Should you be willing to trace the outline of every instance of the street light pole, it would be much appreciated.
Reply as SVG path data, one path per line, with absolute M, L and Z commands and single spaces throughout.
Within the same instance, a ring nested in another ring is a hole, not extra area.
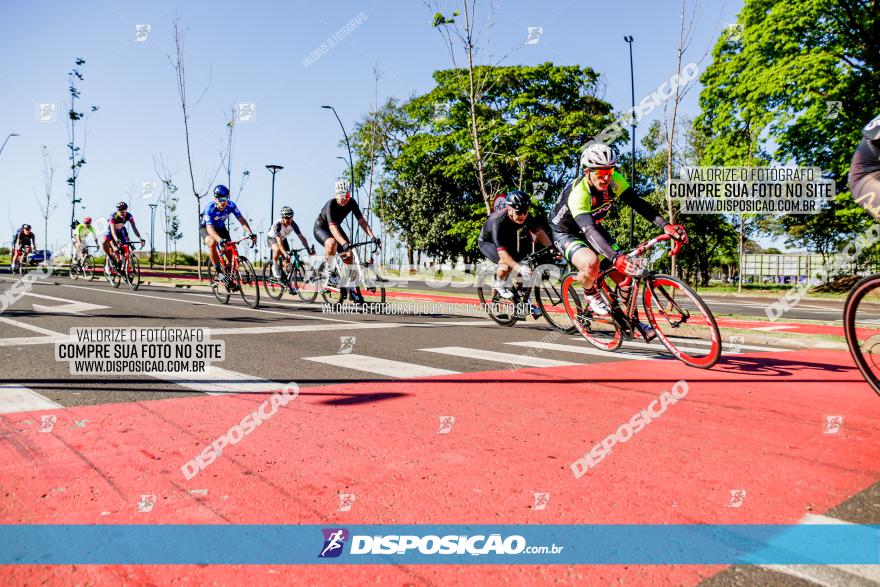
M 152 203 L 148 204 L 151 209 L 151 219 L 150 242 L 150 258 L 149 256 L 150 269 L 153 269 L 154 251 L 154 241 L 155 219 L 155 215 L 158 204 Z
M 632 187 L 635 191 L 635 157 L 636 149 L 635 130 L 636 126 L 634 114 L 631 118 L 631 177 L 630 182 Z M 629 48 L 630 65 L 631 75 L 631 94 L 633 114 L 635 110 L 634 73 L 632 44 L 634 39 L 632 35 L 628 35 L 623 37 Z M 635 247 L 634 234 L 634 209 L 630 207 L 629 248 Z
M 271 221 L 274 221 L 274 210 L 275 188 L 275 176 L 277 172 L 283 169 L 283 166 L 278 165 L 274 164 L 264 166 L 272 173 L 272 185 L 271 198 L 270 217 Z
M 2 152 L 5 147 L 7 142 L 8 142 L 9 138 L 14 137 L 20 136 L 20 134 L 18 133 L 10 133 L 10 135 L 9 133 L 1 146 L 0 144 L 0 154 L 2 154 Z
M 330 109 L 334 114 L 342 130 L 346 145 L 348 150 L 349 158 L 348 160 L 350 172 L 350 179 L 354 188 L 355 181 L 353 169 L 353 160 L 351 148 L 348 136 L 345 129 L 343 124 L 336 111 L 334 107 L 329 105 L 324 105 L 320 108 Z

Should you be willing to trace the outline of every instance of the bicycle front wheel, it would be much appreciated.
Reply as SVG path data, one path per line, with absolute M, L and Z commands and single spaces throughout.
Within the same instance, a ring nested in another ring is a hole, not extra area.
M 122 281 L 122 276 L 118 271 L 114 271 L 109 265 L 105 263 L 104 270 L 104 274 L 109 284 L 115 288 L 119 287 Z
M 80 265 L 80 269 L 84 277 L 88 277 L 90 281 L 97 279 L 96 266 L 95 262 L 94 257 L 90 255 L 86 255 L 86 257 L 81 261 Z
M 250 262 L 245 257 L 239 257 L 239 263 L 238 274 L 232 277 L 238 281 L 239 291 L 242 298 L 249 307 L 256 309 L 259 305 L 260 290 L 256 272 Z
M 319 273 L 308 263 L 303 262 L 300 266 L 295 268 L 293 275 L 294 284 L 297 289 L 297 295 L 303 302 L 310 303 L 314 302 L 321 288 L 321 281 Z
M 138 290 L 141 281 L 141 278 L 138 259 L 136 255 L 132 254 L 126 264 L 125 277 L 126 282 L 131 290 Z
M 271 263 L 264 263 L 262 270 L 262 278 L 264 289 L 269 297 L 276 300 L 280 300 L 284 293 L 284 286 L 282 282 L 274 277 L 272 269 Z
M 561 285 L 563 304 L 567 314 L 572 321 L 575 328 L 588 342 L 599 350 L 610 351 L 615 351 L 622 345 L 623 337 L 616 322 L 611 315 L 593 315 L 589 308 L 589 303 L 574 273 L 570 273 L 563 276 Z M 597 291 L 609 308 L 614 308 L 614 304 L 602 287 L 597 287 Z
M 541 310 L 545 319 L 554 329 L 563 331 L 568 334 L 573 334 L 577 331 L 574 322 L 565 309 L 563 298 L 562 277 L 554 270 L 547 270 L 540 275 L 534 289 L 535 300 L 536 304 Z
M 682 281 L 669 275 L 658 274 L 646 278 L 643 296 L 643 303 L 648 321 L 655 330 L 660 342 L 677 358 L 689 366 L 706 369 L 710 368 L 716 364 L 721 354 L 720 332 L 711 311 L 698 294 Z
M 517 322 L 516 308 L 516 304 L 513 299 L 505 299 L 493 288 L 494 275 L 486 273 L 477 277 L 477 293 L 482 306 L 494 322 L 502 326 L 512 326 Z
M 69 276 L 74 280 L 78 280 L 80 272 L 80 268 L 79 264 L 75 261 L 71 260 L 69 267 Z
M 855 284 L 847 299 L 844 310 L 844 329 L 849 350 L 857 366 L 865 379 L 875 392 L 880 396 L 880 323 L 875 317 L 880 313 L 879 306 L 870 306 L 871 303 L 880 303 L 880 274 L 864 278 Z

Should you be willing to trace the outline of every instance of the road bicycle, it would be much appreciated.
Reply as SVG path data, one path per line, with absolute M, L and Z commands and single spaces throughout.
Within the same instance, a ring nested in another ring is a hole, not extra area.
M 13 274 L 26 275 L 29 269 L 29 265 L 27 259 L 28 256 L 33 249 L 29 245 L 20 250 L 22 251 L 18 259 L 18 262 L 10 265 L 11 273 Z
M 879 313 L 876 307 L 871 307 L 867 304 L 880 302 L 880 273 L 862 279 L 854 285 L 847 298 L 844 309 L 844 331 L 849 350 L 863 377 L 875 392 L 880 396 L 880 323 L 876 317 Z
M 525 320 L 531 313 L 531 297 L 534 296 L 535 306 L 540 309 L 546 321 L 555 329 L 571 334 L 576 332 L 573 320 L 568 316 L 563 304 L 562 276 L 566 273 L 565 269 L 567 265 L 565 261 L 557 259 L 552 249 L 545 248 L 523 258 L 519 263 L 530 268 L 533 274 L 528 288 L 519 279 L 515 279 L 511 289 L 515 295 L 510 299 L 505 299 L 494 289 L 495 271 L 479 273 L 477 279 L 477 293 L 482 306 L 493 321 L 502 326 L 512 326 L 518 321 Z
M 89 251 L 93 249 L 97 250 L 97 246 L 93 245 L 86 246 L 82 255 L 75 254 L 71 260 L 69 270 L 69 274 L 72 279 L 76 280 L 81 277 L 93 280 L 97 279 L 96 264 L 93 256 Z
M 256 272 L 248 259 L 238 253 L 237 244 L 252 239 L 249 235 L 237 241 L 226 241 L 221 248 L 220 243 L 216 244 L 223 266 L 223 276 L 219 277 L 209 264 L 209 270 L 210 286 L 216 298 L 223 304 L 227 304 L 233 292 L 238 291 L 246 304 L 252 308 L 258 308 L 260 301 L 260 292 L 258 278 Z M 251 249 L 256 245 L 252 241 Z
M 116 244 L 116 250 L 112 255 L 112 259 L 115 263 L 108 261 L 105 265 L 104 275 L 107 280 L 114 288 L 118 288 L 123 280 L 128 285 L 131 290 L 136 290 L 140 287 L 141 277 L 138 258 L 134 252 L 132 245 L 139 244 L 143 246 L 143 242 L 139 242 L 124 240 L 119 240 Z
M 345 264 L 340 253 L 335 255 L 332 265 L 328 273 L 326 261 L 322 262 L 315 277 L 319 284 L 322 297 L 326 303 L 335 304 L 342 304 L 349 295 L 348 291 L 351 286 L 359 298 L 368 303 L 384 304 L 386 300 L 386 292 L 383 285 L 384 280 L 379 274 L 373 265 L 372 257 L 378 250 L 378 246 L 372 240 L 350 244 L 348 252 L 353 257 L 351 265 Z M 365 247 L 373 244 L 369 261 L 363 261 L 358 253 L 358 248 Z M 305 287 L 311 287 L 310 283 L 306 280 Z
M 271 260 L 263 266 L 262 273 L 263 286 L 268 296 L 279 301 L 287 290 L 292 295 L 296 295 L 304 302 L 310 303 L 315 301 L 318 294 L 320 281 L 316 270 L 306 261 L 300 258 L 299 252 L 308 250 L 301 248 L 290 250 L 290 257 L 282 268 L 282 275 L 279 279 L 274 276 Z
M 611 314 L 598 316 L 591 313 L 581 288 L 577 288 L 576 273 L 571 273 L 563 277 L 563 303 L 578 332 L 599 350 L 614 351 L 621 347 L 623 341 L 640 337 L 646 342 L 657 337 L 665 348 L 681 361 L 692 367 L 707 369 L 715 365 L 720 357 L 722 346 L 719 329 L 709 308 L 696 292 L 680 279 L 653 271 L 650 260 L 642 255 L 657 245 L 671 239 L 670 235 L 663 234 L 641 244 L 627 254 L 640 269 L 635 275 L 626 277 L 618 287 L 609 277 L 615 269 L 611 264 L 600 272 L 595 286 L 598 294 L 611 310 Z M 640 289 L 642 293 L 643 308 L 650 330 L 640 322 L 637 308 Z M 681 250 L 681 242 L 673 239 L 670 253 L 673 257 Z

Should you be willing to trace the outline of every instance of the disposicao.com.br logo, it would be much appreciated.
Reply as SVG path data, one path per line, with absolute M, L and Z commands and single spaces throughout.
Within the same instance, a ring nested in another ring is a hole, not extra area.
M 350 555 L 404 555 L 409 554 L 436 555 L 469 555 L 474 556 L 487 555 L 560 554 L 564 547 L 553 544 L 548 546 L 528 546 L 524 537 L 520 535 L 511 535 L 504 537 L 498 533 L 487 535 L 447 535 L 443 536 L 433 535 L 352 535 L 349 551 Z M 338 557 L 343 551 L 345 543 L 349 537 L 349 531 L 343 528 L 323 529 L 324 538 L 322 550 L 318 558 Z

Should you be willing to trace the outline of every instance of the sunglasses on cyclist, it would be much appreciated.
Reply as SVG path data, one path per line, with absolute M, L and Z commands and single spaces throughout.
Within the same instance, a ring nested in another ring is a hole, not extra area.
M 592 169 L 591 171 L 596 174 L 597 177 L 603 178 L 612 176 L 614 172 L 614 168 L 599 168 L 597 169 Z
M 512 209 L 514 215 L 517 216 L 527 216 L 528 214 L 528 210 L 518 211 L 520 210 Z

